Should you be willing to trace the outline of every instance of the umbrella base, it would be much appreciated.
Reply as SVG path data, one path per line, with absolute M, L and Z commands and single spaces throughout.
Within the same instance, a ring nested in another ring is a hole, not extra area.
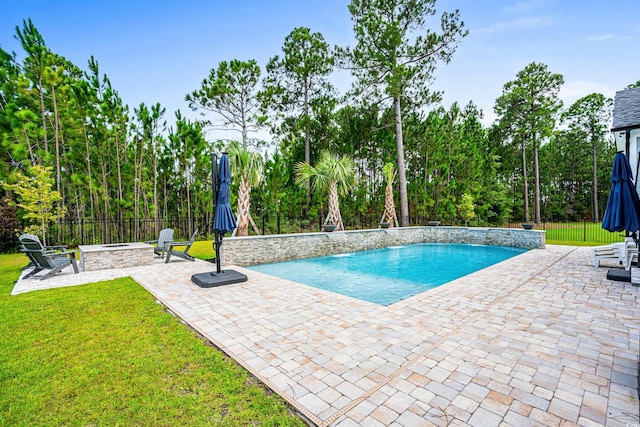
M 213 272 L 203 273 L 192 275 L 191 280 L 199 286 L 205 288 L 221 286 L 235 283 L 239 283 L 247 281 L 247 276 L 233 270 L 224 270 L 219 273 Z
M 615 281 L 630 282 L 631 282 L 631 272 L 626 270 L 616 269 L 614 270 L 609 270 L 607 273 L 607 279 Z

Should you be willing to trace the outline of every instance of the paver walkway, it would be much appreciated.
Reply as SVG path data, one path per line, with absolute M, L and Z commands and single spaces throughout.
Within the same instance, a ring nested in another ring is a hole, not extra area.
M 190 281 L 191 274 L 213 270 L 211 264 L 183 262 L 131 268 L 124 270 L 171 310 L 293 405 L 312 422 L 321 426 L 412 426 L 469 425 L 473 426 L 578 425 L 634 426 L 640 423 L 638 409 L 638 362 L 640 342 L 640 288 L 606 280 L 606 269 L 595 269 L 589 265 L 589 249 L 549 245 L 543 250 L 534 250 L 390 306 L 384 307 L 235 267 L 249 276 L 248 282 L 203 290 Z

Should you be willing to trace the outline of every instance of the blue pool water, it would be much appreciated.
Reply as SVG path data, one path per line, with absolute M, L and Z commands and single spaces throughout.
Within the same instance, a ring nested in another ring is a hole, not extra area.
M 389 305 L 406 298 L 433 288 L 522 253 L 527 249 L 509 247 L 459 244 L 424 243 L 378 249 L 366 251 L 252 266 L 249 269 L 382 305 Z

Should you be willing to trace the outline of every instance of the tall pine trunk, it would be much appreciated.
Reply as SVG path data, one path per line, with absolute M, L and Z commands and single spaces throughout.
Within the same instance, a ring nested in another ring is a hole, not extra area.
M 534 167 L 535 189 L 535 223 L 540 225 L 541 221 L 541 196 L 540 189 L 539 166 L 539 152 L 537 144 L 534 141 Z
M 248 130 L 247 121 L 244 110 L 242 110 L 241 115 L 241 120 L 242 126 L 241 124 L 242 142 L 243 148 L 247 149 L 248 139 Z
M 187 218 L 191 218 L 192 216 L 192 206 L 190 182 L 191 177 L 190 176 L 186 176 L 185 185 L 186 183 L 186 189 L 185 187 L 186 192 L 187 210 Z
M 118 180 L 118 198 L 120 203 L 122 204 L 124 200 L 123 188 L 121 168 L 121 152 L 120 141 L 118 133 L 118 129 L 117 126 L 115 132 L 116 154 L 116 164 Z M 120 208 L 118 213 L 119 219 L 122 224 L 124 221 L 124 209 Z
M 524 210 L 524 220 L 526 223 L 530 222 L 529 206 L 528 193 L 529 195 L 528 182 L 528 177 L 526 161 L 526 151 L 525 142 L 523 141 L 521 145 L 522 162 L 523 172 L 523 181 L 524 179 L 523 188 Z
M 41 107 L 41 114 L 43 131 L 43 135 L 44 151 L 48 154 L 48 139 L 47 135 L 46 116 L 46 111 L 44 99 L 44 91 L 42 85 L 42 80 L 41 76 L 38 76 L 38 85 L 39 95 Z
M 310 153 L 310 136 L 309 109 L 309 84 L 308 80 L 305 81 L 304 98 L 305 124 L 305 162 L 310 165 L 311 164 Z M 306 182 L 306 200 L 305 215 L 309 215 L 308 214 L 310 210 L 311 196 L 311 189 L 310 182 Z
M 158 156 L 157 137 L 156 132 L 158 124 L 156 119 L 154 126 L 154 130 L 151 136 L 152 137 L 153 163 L 152 161 L 153 173 L 153 207 L 154 229 L 156 236 L 160 230 L 160 226 L 158 223 L 158 212 L 159 208 L 158 195 Z M 187 203 L 189 203 L 188 187 L 187 188 Z
M 163 193 L 165 196 L 163 199 L 163 207 L 164 205 L 163 213 L 163 217 L 166 219 L 168 216 L 168 199 L 167 195 L 169 194 L 168 191 L 168 185 L 166 172 L 163 176 L 163 187 L 164 189 Z
M 29 157 L 31 161 L 32 164 L 36 164 L 36 159 L 26 128 L 23 122 L 22 124 L 22 130 L 28 149 L 29 153 Z
M 103 196 L 104 211 L 103 213 L 104 227 L 103 232 L 104 230 L 104 234 L 102 237 L 104 242 L 107 242 L 108 233 L 107 230 L 107 221 L 109 214 L 109 207 L 108 186 L 106 165 L 104 156 L 101 156 L 101 170 L 102 174 Z
M 60 195 L 62 195 L 61 184 L 60 154 L 60 143 L 59 139 L 60 129 L 60 123 L 57 106 L 57 102 L 55 92 L 55 85 L 51 85 L 52 93 L 52 98 L 54 118 L 54 130 L 55 152 L 56 178 L 56 189 Z M 61 203 L 64 204 L 64 197 L 58 202 L 58 206 L 61 206 Z
M 90 211 L 89 214 L 92 219 L 96 217 L 94 202 L 97 204 L 98 200 L 97 192 L 95 191 L 95 187 L 93 183 L 93 178 L 91 168 L 91 155 L 88 135 L 87 134 L 86 126 L 83 122 L 83 133 L 85 142 L 86 156 L 85 160 L 86 160 L 87 173 L 89 192 Z M 96 236 L 93 233 L 91 237 L 92 239 Z
M 53 84 L 51 88 L 53 93 L 51 93 L 53 106 L 55 152 L 56 182 L 56 189 L 58 193 L 61 196 L 57 203 L 58 208 L 65 209 L 65 193 L 61 181 L 61 165 L 60 161 L 61 157 L 61 146 L 60 127 L 61 129 L 60 118 L 58 112 L 57 101 L 55 91 L 55 84 Z M 61 237 L 61 227 L 56 227 L 57 231 L 57 237 L 58 241 Z M 64 145 L 62 148 L 62 152 L 64 152 Z M 56 221 L 59 223 L 59 219 Z
M 398 177 L 400 204 L 400 225 L 404 227 L 408 226 L 409 215 L 408 211 L 408 207 L 406 175 L 404 153 L 403 136 L 401 110 L 400 100 L 400 96 L 394 96 L 394 108 L 395 128 L 397 151 Z
M 599 216 L 598 197 L 597 198 L 598 193 L 597 176 L 597 154 L 595 141 L 592 141 L 593 173 L 593 222 L 600 222 Z

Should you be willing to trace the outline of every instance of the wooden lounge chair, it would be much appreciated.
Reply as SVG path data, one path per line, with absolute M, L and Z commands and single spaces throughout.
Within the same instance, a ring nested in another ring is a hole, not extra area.
M 79 272 L 76 262 L 75 256 L 75 252 L 65 252 L 53 254 L 46 252 L 39 240 L 34 240 L 29 238 L 20 239 L 23 247 L 22 250 L 29 259 L 34 269 L 22 278 L 26 279 L 44 270 L 48 270 L 44 275 L 40 277 L 40 281 L 46 279 L 58 273 L 68 266 L 72 264 L 75 273 Z
M 174 234 L 174 230 L 169 228 L 161 229 L 159 236 L 157 240 L 146 241 L 145 243 L 152 244 L 157 244 L 154 248 L 154 254 L 159 255 L 163 258 L 168 249 L 168 243 L 172 241 Z
M 196 237 L 198 233 L 198 230 L 196 230 L 191 237 L 190 241 L 178 242 L 169 242 L 168 245 L 167 254 L 166 258 L 165 263 L 168 263 L 172 255 L 191 261 L 196 261 L 193 257 L 188 254 L 190 248 L 194 242 Z M 174 247 L 185 247 L 182 251 L 175 250 Z

